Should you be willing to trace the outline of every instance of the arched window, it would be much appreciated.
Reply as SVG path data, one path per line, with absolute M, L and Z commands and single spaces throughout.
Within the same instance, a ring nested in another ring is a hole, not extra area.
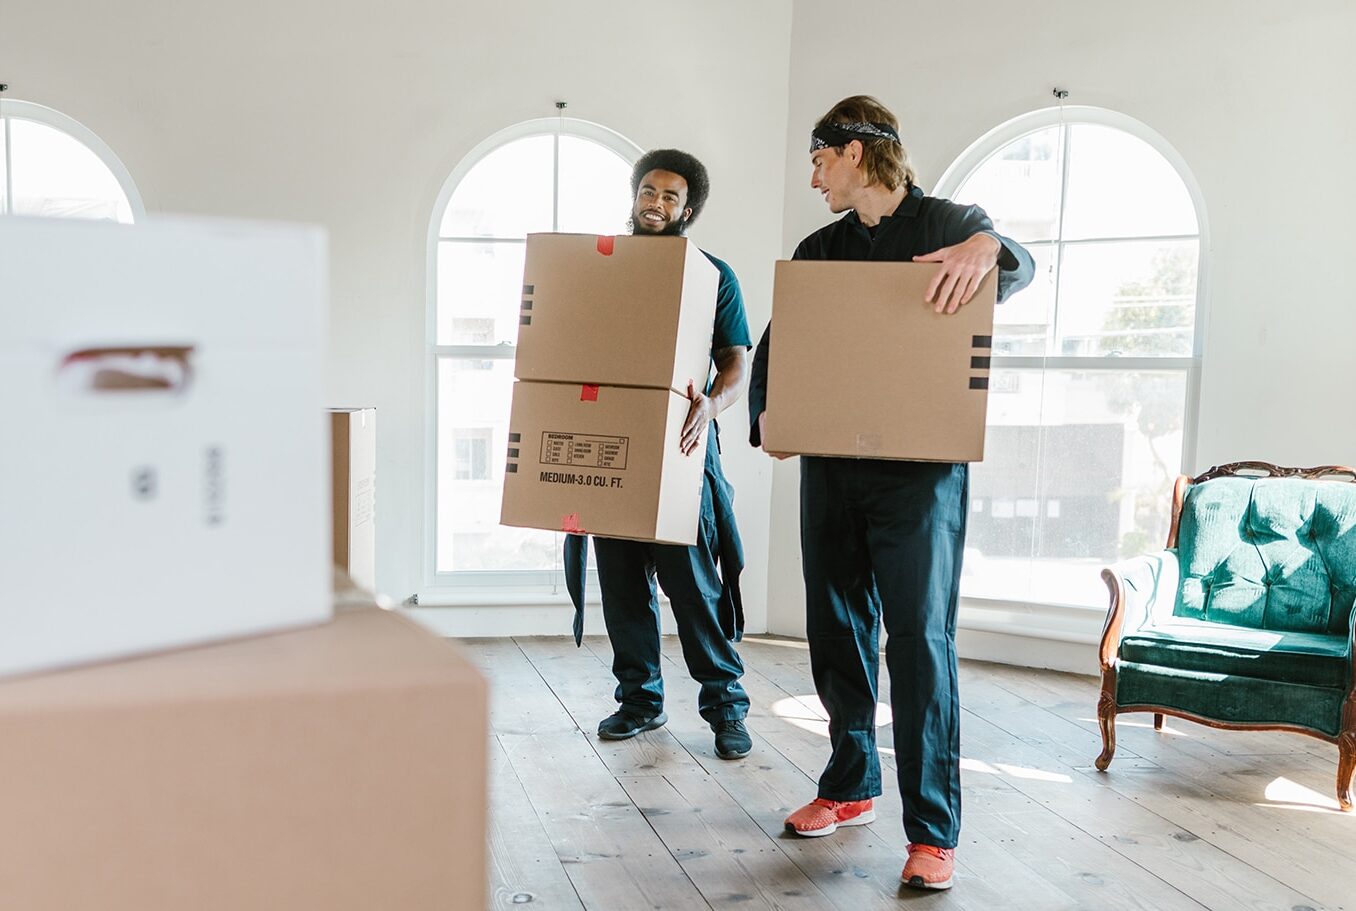
M 44 106 L 22 101 L 0 99 L 0 215 L 61 216 L 130 223 L 145 214 L 138 191 L 121 161 L 96 135 L 72 119 Z
M 533 232 L 625 233 L 630 211 L 629 171 L 641 151 L 620 135 L 585 121 L 552 118 L 523 123 L 499 132 L 475 148 L 451 174 L 436 205 L 430 233 L 432 450 L 430 464 L 431 526 L 428 530 L 433 584 L 508 586 L 520 589 L 552 587 L 558 582 L 560 534 L 499 526 L 499 518 L 526 236 Z
M 999 231 L 1025 244 L 1037 266 L 1034 283 L 996 311 L 985 462 L 973 467 L 969 527 L 962 590 L 968 597 L 1092 606 L 1106 603 L 1097 568 L 1116 559 L 1163 546 L 1168 529 L 1171 481 L 1191 460 L 1199 368 L 1204 210 L 1199 191 L 1183 161 L 1160 135 L 1131 118 L 1097 108 L 1073 107 L 1037 112 L 1004 124 L 974 144 L 944 175 L 937 194 L 986 208 Z

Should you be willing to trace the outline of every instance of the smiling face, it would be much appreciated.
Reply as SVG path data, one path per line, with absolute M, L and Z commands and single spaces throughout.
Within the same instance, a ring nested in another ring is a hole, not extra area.
M 854 208 L 856 196 L 863 186 L 863 180 L 860 168 L 862 149 L 861 143 L 855 140 L 840 148 L 830 147 L 814 151 L 810 157 L 812 168 L 811 187 L 820 192 L 831 212 L 836 214 Z
M 656 169 L 646 173 L 640 181 L 632 213 L 633 229 L 635 233 L 666 235 L 677 235 L 682 233 L 693 211 L 687 207 L 688 187 L 687 182 L 682 176 L 669 171 Z

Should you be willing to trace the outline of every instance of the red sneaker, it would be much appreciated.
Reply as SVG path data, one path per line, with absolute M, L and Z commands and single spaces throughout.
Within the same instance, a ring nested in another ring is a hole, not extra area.
M 790 814 L 785 821 L 786 830 L 802 836 L 813 837 L 828 835 L 841 826 L 867 825 L 876 819 L 871 799 L 842 802 L 817 798 L 810 803 Z
M 914 888 L 938 890 L 950 889 L 953 883 L 954 865 L 954 849 L 947 849 L 921 844 L 909 844 L 908 849 L 909 857 L 901 874 L 901 883 Z

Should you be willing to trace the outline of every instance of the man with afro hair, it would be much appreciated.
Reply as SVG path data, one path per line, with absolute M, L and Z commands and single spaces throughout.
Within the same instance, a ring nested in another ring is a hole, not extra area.
M 752 342 L 738 279 L 726 263 L 706 252 L 719 275 L 711 357 L 715 372 L 709 383 L 706 376 L 689 379 L 690 408 L 679 439 L 684 454 L 706 459 L 698 541 L 693 547 L 601 538 L 594 539 L 604 617 L 612 648 L 618 710 L 600 722 L 598 734 L 602 739 L 623 740 L 666 724 L 660 657 L 660 617 L 655 578 L 671 602 L 688 671 L 699 685 L 698 710 L 715 734 L 715 753 L 722 759 L 743 758 L 753 746 L 744 722 L 750 702 L 740 682 L 744 667 L 734 644 L 742 637 L 743 618 L 738 586 L 743 553 L 733 515 L 732 490 L 721 470 L 716 416 L 740 399 L 745 381 L 747 356 Z M 647 152 L 637 161 L 632 176 L 633 205 L 630 224 L 633 235 L 682 236 L 699 215 L 710 192 L 706 168 L 692 155 L 672 148 Z M 582 580 L 587 544 L 580 535 L 566 541 L 566 564 L 577 611 L 582 612 Z

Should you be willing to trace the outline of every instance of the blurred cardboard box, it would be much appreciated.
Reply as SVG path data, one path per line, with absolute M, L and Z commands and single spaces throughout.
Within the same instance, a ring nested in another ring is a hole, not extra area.
M 689 400 L 666 389 L 657 389 L 519 382 L 515 387 L 501 515 L 501 524 L 675 544 L 695 545 L 704 476 L 705 447 L 686 457 L 679 448 L 681 429 L 689 409 Z
M 605 236 L 566 234 L 532 234 L 527 239 L 522 306 L 515 359 L 515 377 L 520 380 L 669 389 L 686 396 L 689 378 L 702 388 L 708 376 L 719 273 L 693 242 L 681 237 Z
M 371 408 L 356 409 L 330 409 L 333 523 L 333 563 L 345 572 L 357 586 L 370 592 L 376 592 L 375 565 L 376 410 Z
M 776 264 L 768 386 L 768 405 L 764 446 L 770 453 L 951 462 L 983 460 L 997 270 L 988 273 L 970 302 L 954 314 L 937 314 L 923 296 L 938 267 L 934 264 L 846 261 L 781 261 Z
M 234 911 L 269 908 L 297 911 L 479 909 L 485 906 L 487 713 L 485 682 L 457 648 L 395 613 L 366 608 L 338 611 L 331 624 L 0 683 L 0 804 L 0 892 L 7 907 L 32 911 L 96 907 L 105 911 Z
M 329 503 L 322 392 L 327 270 L 324 237 L 318 229 L 205 221 L 153 220 L 133 227 L 58 219 L 0 218 L 0 387 L 5 390 L 7 432 L 0 453 L 0 561 L 6 593 L 0 612 L 0 673 L 30 671 L 320 622 L 330 616 Z

